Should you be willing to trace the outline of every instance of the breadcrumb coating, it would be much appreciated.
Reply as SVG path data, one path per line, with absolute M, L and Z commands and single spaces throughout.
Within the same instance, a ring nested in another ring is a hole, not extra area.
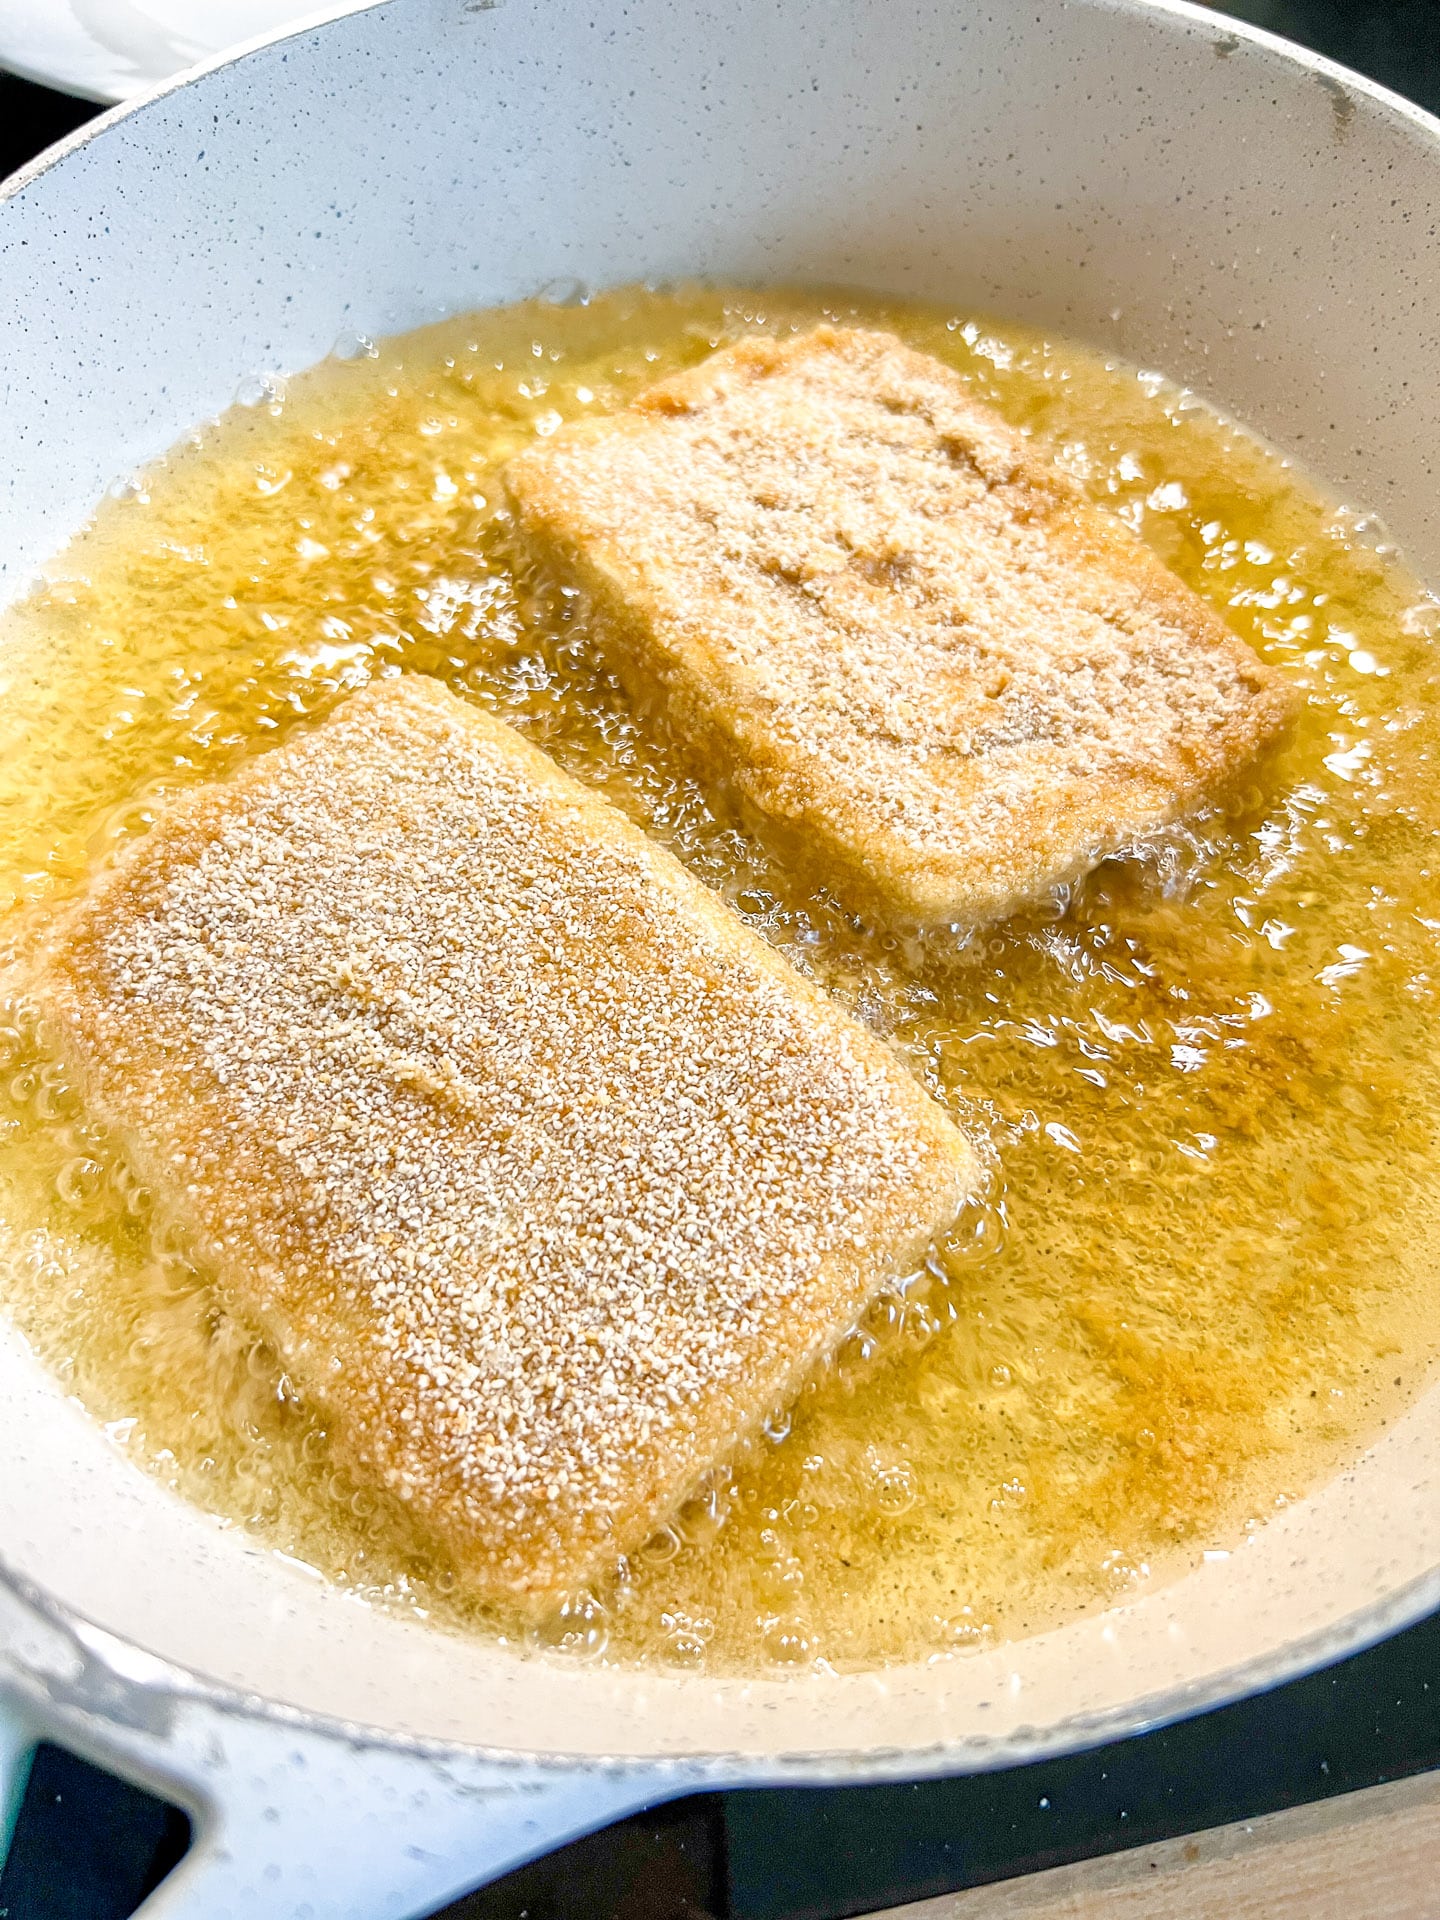
M 826 886 L 871 920 L 913 926 L 984 922 L 1077 877 L 1100 857 L 1214 799 L 1288 718 L 1290 689 L 1118 519 L 1087 503 L 1072 478 L 991 410 L 972 399 L 954 372 L 883 333 L 821 327 L 796 338 L 748 339 L 653 387 L 617 414 L 577 422 L 512 459 L 505 478 L 522 542 L 590 596 L 603 644 L 635 697 L 659 702 L 719 802 L 733 802 L 809 883 Z
M 116 1129 L 163 1207 L 193 1234 L 227 1302 L 266 1334 L 353 1464 L 395 1491 L 478 1591 L 543 1594 L 581 1583 L 646 1538 L 710 1466 L 792 1394 L 882 1283 L 918 1262 L 976 1177 L 971 1146 L 886 1047 L 797 974 L 664 851 L 507 727 L 418 675 L 373 683 L 322 724 L 175 803 L 132 850 L 46 928 L 33 959 L 33 993 L 95 1116 Z

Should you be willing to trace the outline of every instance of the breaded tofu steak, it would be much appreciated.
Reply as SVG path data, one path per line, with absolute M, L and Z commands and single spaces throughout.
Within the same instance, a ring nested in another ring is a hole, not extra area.
M 480 1592 L 545 1593 L 581 1582 L 645 1539 L 709 1467 L 790 1396 L 881 1285 L 920 1261 L 976 1180 L 973 1149 L 887 1048 L 803 979 L 662 849 L 514 732 L 425 677 L 381 680 L 229 779 L 185 796 L 39 935 L 30 988 L 94 1115 L 115 1129 L 163 1210 L 187 1229 L 229 1306 L 265 1334 L 349 1462 L 397 1494 Z
M 988 921 L 1078 876 L 1101 857 L 1216 798 L 1282 726 L 1292 705 L 1288 687 L 1117 518 L 1087 503 L 1076 483 L 1031 442 L 969 396 L 956 373 L 885 333 L 820 327 L 798 338 L 746 340 L 653 387 L 613 415 L 578 421 L 512 459 L 505 477 L 522 547 L 589 595 L 602 645 L 635 698 L 658 703 L 717 801 L 738 809 L 807 884 L 825 887 L 872 922 L 919 927 Z

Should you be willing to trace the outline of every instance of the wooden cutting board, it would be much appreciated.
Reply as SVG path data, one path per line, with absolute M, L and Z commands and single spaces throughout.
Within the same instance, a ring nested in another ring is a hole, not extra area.
M 1440 1920 L 1440 1773 L 1430 1773 L 1256 1819 L 992 1885 L 890 1909 L 871 1920 Z

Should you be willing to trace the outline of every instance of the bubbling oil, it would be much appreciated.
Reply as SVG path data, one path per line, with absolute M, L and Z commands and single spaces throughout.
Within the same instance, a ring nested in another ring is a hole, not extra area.
M 1013 326 L 921 307 L 808 294 L 681 288 L 484 313 L 339 357 L 289 383 L 255 379 L 227 415 L 117 492 L 2 628 L 0 726 L 0 903 L 12 932 L 148 825 L 170 792 L 226 773 L 380 672 L 427 671 L 519 728 L 669 846 L 754 928 L 889 1040 L 985 1149 L 989 1182 L 921 1272 L 896 1279 L 801 1394 L 609 1579 L 530 1620 L 482 1605 L 384 1497 L 336 1465 L 320 1410 L 300 1401 L 275 1354 L 229 1315 L 184 1247 L 153 1226 L 150 1197 L 79 1103 L 21 991 L 0 1011 L 0 1241 L 9 1311 L 119 1447 L 191 1498 L 371 1599 L 578 1658 L 767 1670 L 954 1656 L 1049 1625 L 1179 1572 L 1339 1467 L 1426 1382 L 1440 1326 L 1433 1024 L 1439 905 L 1436 608 L 1362 517 L 1333 508 L 1286 462 L 1165 379 Z M 915 946 L 868 934 L 715 818 L 653 724 L 626 707 L 570 595 L 512 566 L 497 474 L 509 453 L 748 332 L 806 328 L 821 318 L 894 328 L 1048 448 L 1307 696 L 1294 736 L 1232 806 L 1106 864 L 1072 892 L 1001 926 Z

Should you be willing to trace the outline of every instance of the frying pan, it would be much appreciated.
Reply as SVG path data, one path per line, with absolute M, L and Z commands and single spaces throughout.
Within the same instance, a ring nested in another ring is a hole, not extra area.
M 576 279 L 591 285 L 697 274 L 742 281 L 852 283 L 1050 326 L 1178 377 L 1299 456 L 1337 495 L 1380 512 L 1417 570 L 1440 572 L 1434 460 L 1440 439 L 1435 262 L 1440 203 L 1440 124 L 1343 70 L 1195 7 L 1152 0 L 846 0 L 389 0 L 248 50 L 107 118 L 12 182 L 0 209 L 0 588 L 15 593 L 114 481 L 227 403 L 242 376 L 315 362 L 345 329 L 376 335 Z M 143 1914 L 401 1920 L 619 1813 L 703 1786 L 917 1778 L 1070 1751 L 1263 1688 L 1371 1642 L 1440 1604 L 1440 1392 L 1427 1393 L 1360 1459 L 1226 1557 L 1112 1611 L 971 1657 L 869 1673 L 721 1679 L 534 1659 L 371 1609 L 179 1501 L 128 1463 L 5 1326 L 0 1326 L 0 1689 L 11 1800 L 26 1749 L 41 1732 L 182 1802 L 196 1816 L 196 1846 Z

